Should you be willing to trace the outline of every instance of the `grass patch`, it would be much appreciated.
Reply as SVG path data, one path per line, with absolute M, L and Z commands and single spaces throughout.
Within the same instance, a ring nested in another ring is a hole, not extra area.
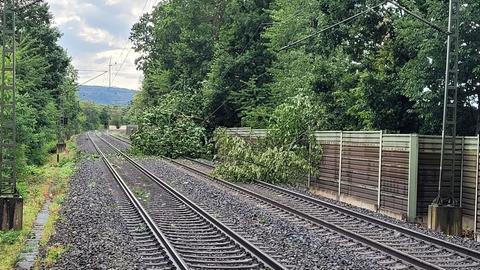
M 63 253 L 67 251 L 69 249 L 68 248 L 61 245 L 54 245 L 50 247 L 48 247 L 44 261 L 44 263 L 46 267 L 51 267 L 56 263 Z
M 37 167 L 31 166 L 26 167 L 26 172 L 22 173 L 22 178 L 18 183 L 17 187 L 24 199 L 23 230 L 15 232 L 0 232 L 0 270 L 8 270 L 13 269 L 18 260 L 21 253 L 25 248 L 26 241 L 31 234 L 31 230 L 38 214 L 47 199 L 51 199 L 53 202 L 50 208 L 58 212 L 59 206 L 63 200 L 67 189 L 69 177 L 75 172 L 75 163 L 77 156 L 77 152 L 74 137 L 67 144 L 67 151 L 61 154 L 61 162 L 57 165 L 56 158 L 56 154 L 49 155 L 46 165 Z M 52 224 L 47 224 L 45 240 L 54 233 L 54 220 Z M 56 215 L 52 213 L 51 217 Z
M 134 193 L 138 200 L 139 199 L 145 201 L 147 201 L 149 198 L 150 194 L 143 189 L 141 188 L 133 188 L 132 192 Z

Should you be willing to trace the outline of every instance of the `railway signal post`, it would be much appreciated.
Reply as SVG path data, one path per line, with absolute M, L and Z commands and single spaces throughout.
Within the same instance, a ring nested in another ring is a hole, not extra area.
M 0 102 L 0 230 L 4 231 L 9 230 L 18 230 L 22 228 L 23 208 L 23 199 L 19 195 L 16 186 L 17 175 L 16 144 L 16 100 L 15 61 L 15 0 L 4 0 L 2 8 L 2 48 Z

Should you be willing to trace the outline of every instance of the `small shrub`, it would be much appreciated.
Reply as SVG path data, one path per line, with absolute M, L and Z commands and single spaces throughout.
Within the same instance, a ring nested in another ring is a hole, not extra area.
M 221 164 L 215 169 L 214 174 L 228 180 L 246 182 L 258 180 L 274 183 L 290 183 L 299 179 L 311 172 L 315 173 L 321 158 L 321 147 L 317 144 L 313 131 L 321 125 L 321 118 L 322 109 L 315 105 L 308 96 L 298 95 L 276 108 L 270 119 L 269 130 L 266 137 L 252 144 L 247 142 L 240 138 L 229 136 L 224 129 L 217 130 L 215 136 L 217 154 L 216 158 Z
M 9 231 L 7 232 L 0 232 L 0 244 L 2 244 L 11 245 L 15 243 L 20 234 L 20 232 L 16 231 Z
M 52 246 L 47 249 L 46 258 L 45 256 L 44 262 L 46 267 L 50 267 L 54 266 L 54 265 L 62 255 L 63 253 L 67 251 L 67 248 L 61 245 L 60 245 L 57 244 Z

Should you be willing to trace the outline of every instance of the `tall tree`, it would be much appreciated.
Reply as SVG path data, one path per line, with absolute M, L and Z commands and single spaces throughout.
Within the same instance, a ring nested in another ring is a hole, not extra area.
M 274 55 L 267 50 L 267 40 L 262 34 L 271 21 L 268 11 L 271 0 L 235 0 L 229 2 L 225 10 L 225 16 L 215 48 L 215 53 L 204 89 L 204 93 L 206 97 L 206 112 L 210 115 L 209 122 L 211 126 L 234 126 L 239 125 L 242 118 L 247 114 L 257 109 L 257 107 L 267 105 L 270 96 L 265 85 L 270 81 L 271 77 L 267 71 L 271 64 Z
M 135 50 L 141 53 L 142 57 L 137 62 L 139 68 L 144 72 L 145 78 L 142 87 L 142 94 L 138 101 L 148 105 L 158 105 L 162 96 L 172 91 L 178 91 L 192 93 L 198 92 L 206 75 L 213 56 L 214 44 L 218 36 L 224 8 L 226 1 L 204 0 L 173 0 L 158 5 L 151 14 L 145 14 L 132 30 L 131 37 Z
M 317 35 L 296 47 L 279 53 L 272 72 L 274 79 L 272 90 L 280 101 L 296 91 L 309 91 L 321 97 L 322 102 L 327 108 L 328 125 L 324 128 L 363 129 L 385 129 L 397 132 L 417 132 L 431 134 L 438 134 L 441 127 L 446 36 L 426 26 L 421 22 L 396 8 L 387 5 L 353 21 Z M 277 0 L 273 15 L 275 22 L 267 31 L 267 35 L 272 41 L 272 49 L 277 49 L 291 42 L 350 16 L 375 4 L 375 1 L 305 1 L 301 3 L 293 1 Z M 472 134 L 473 106 L 472 100 L 476 95 L 478 79 L 473 75 L 478 64 L 478 46 L 479 38 L 477 17 L 479 13 L 478 4 L 472 2 L 462 5 L 461 44 L 460 56 L 461 61 L 459 114 L 460 118 L 459 133 Z M 403 1 L 406 7 L 446 29 L 448 6 L 448 1 Z M 296 14 L 300 19 L 291 20 L 291 14 Z

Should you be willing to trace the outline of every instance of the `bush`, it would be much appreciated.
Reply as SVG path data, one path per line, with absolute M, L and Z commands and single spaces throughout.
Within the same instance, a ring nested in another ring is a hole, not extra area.
M 194 121 L 194 113 L 195 107 L 193 98 L 179 93 L 174 93 L 165 96 L 162 103 L 158 106 L 153 107 L 143 113 L 139 120 L 139 128 L 132 137 L 132 144 L 135 151 L 150 155 L 160 155 L 175 158 L 184 156 L 197 157 L 204 155 L 206 152 L 206 141 L 205 129 Z
M 218 159 L 221 163 L 215 170 L 215 175 L 220 176 L 228 180 L 242 182 L 249 182 L 259 180 L 274 183 L 286 183 L 298 179 L 309 172 L 310 168 L 309 162 L 295 151 L 287 149 L 283 147 L 264 147 L 265 141 L 260 142 L 260 145 L 252 145 L 240 138 L 230 136 L 223 129 L 216 132 L 217 152 Z
M 266 137 L 252 144 L 247 142 L 240 138 L 229 136 L 224 129 L 217 130 L 215 136 L 217 153 L 216 158 L 221 163 L 214 171 L 215 175 L 233 181 L 251 181 L 260 180 L 275 183 L 290 183 L 301 178 L 310 172 L 315 173 L 321 158 L 321 147 L 316 143 L 314 132 L 321 124 L 322 109 L 315 105 L 308 96 L 298 95 L 276 108 L 270 119 L 269 130 Z

